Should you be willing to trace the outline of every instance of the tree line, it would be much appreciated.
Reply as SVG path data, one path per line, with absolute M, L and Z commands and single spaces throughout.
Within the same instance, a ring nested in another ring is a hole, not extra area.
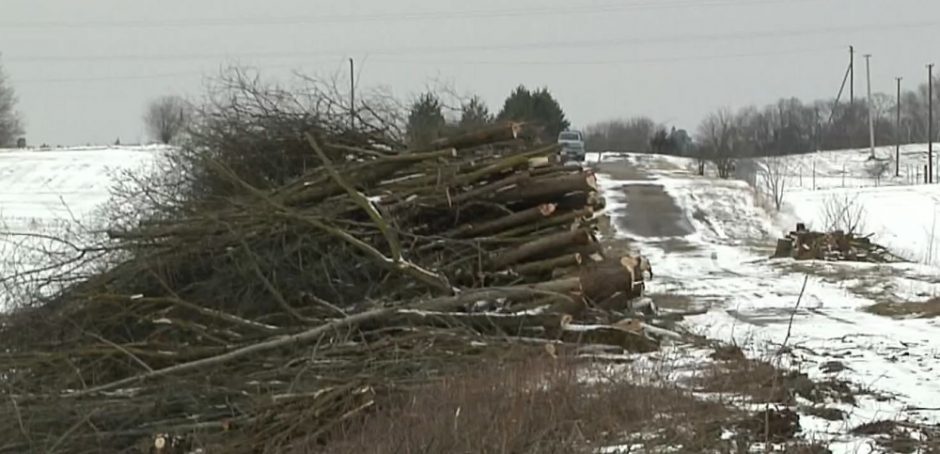
M 837 102 L 833 99 L 806 102 L 794 97 L 781 99 L 774 103 L 763 106 L 750 105 L 733 110 L 724 107 L 706 115 L 696 127 L 691 138 L 685 130 L 673 128 L 669 130 L 647 117 L 640 117 L 596 123 L 586 128 L 587 149 L 591 151 L 626 151 L 684 155 L 697 158 L 702 172 L 707 161 L 713 163 L 721 176 L 730 176 L 736 158 L 773 156 L 806 153 L 821 150 L 860 148 L 870 146 L 868 111 L 872 113 L 876 146 L 927 142 L 928 126 L 928 85 L 924 82 L 915 89 L 902 92 L 900 99 L 900 124 L 897 120 L 898 97 L 880 93 L 873 94 L 870 106 L 867 99 Z M 934 105 L 940 104 L 940 94 L 935 90 Z M 940 128 L 935 127 L 933 140 L 937 141 Z
M 521 84 L 509 94 L 498 113 L 492 114 L 483 100 L 478 96 L 472 96 L 454 109 L 458 112 L 453 116 L 439 94 L 432 92 L 423 93 L 414 100 L 408 110 L 406 130 L 407 142 L 414 146 L 426 145 L 441 137 L 471 130 L 496 122 L 509 121 L 522 121 L 537 124 L 540 128 L 540 135 L 544 140 L 551 141 L 555 140 L 560 132 L 570 127 L 570 123 L 560 105 L 546 87 L 530 90 Z
M 734 110 L 723 108 L 706 115 L 691 134 L 686 130 L 666 126 L 644 116 L 600 122 L 587 126 L 584 131 L 587 151 L 625 151 L 683 155 L 714 162 L 722 167 L 729 158 L 749 156 L 772 156 L 825 150 L 867 147 L 869 142 L 868 113 L 871 108 L 877 145 L 920 143 L 927 141 L 928 86 L 924 83 L 901 94 L 901 124 L 896 121 L 897 100 L 895 96 L 882 93 L 873 94 L 870 108 L 867 99 L 837 102 L 831 99 L 808 101 L 793 97 L 762 106 L 750 105 Z M 525 121 L 540 125 L 542 138 L 550 142 L 571 125 L 561 105 L 546 87 L 530 89 L 521 84 L 507 96 L 498 112 L 493 113 L 480 96 L 472 96 L 455 106 L 446 105 L 442 96 L 432 91 L 421 94 L 405 107 L 404 140 L 410 144 L 421 145 L 447 135 L 477 128 L 498 121 Z M 146 108 L 144 122 L 151 137 L 163 143 L 172 143 L 183 133 L 192 109 L 181 97 L 167 96 L 152 101 Z M 12 146 L 22 139 L 24 131 L 22 118 L 16 110 L 16 95 L 0 68 L 0 146 Z M 940 104 L 940 90 L 934 90 L 934 104 Z M 940 133 L 940 128 L 934 128 L 935 134 Z

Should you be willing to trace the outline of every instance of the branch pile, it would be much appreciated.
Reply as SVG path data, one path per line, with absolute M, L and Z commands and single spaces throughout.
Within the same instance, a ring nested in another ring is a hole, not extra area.
M 131 228 L 109 231 L 107 244 L 95 247 L 120 259 L 108 269 L 66 289 L 47 301 L 4 316 L 0 336 L 7 353 L 0 361 L 0 373 L 8 395 L 0 404 L 1 452 L 119 452 L 136 448 L 199 446 L 210 452 L 276 452 L 326 441 L 386 395 L 434 378 L 466 362 L 495 357 L 511 346 L 527 345 L 544 352 L 566 343 L 603 345 L 631 352 L 657 349 L 658 337 L 674 334 L 629 321 L 647 263 L 637 257 L 605 257 L 595 235 L 595 212 L 604 206 L 591 172 L 558 163 L 556 145 L 541 145 L 520 137 L 522 126 L 510 123 L 439 141 L 427 149 L 397 150 L 365 141 L 357 145 L 319 133 L 305 134 L 311 165 L 302 177 L 271 189 L 258 188 L 223 163 L 212 164 L 213 175 L 231 185 L 225 199 L 192 205 L 169 216 L 152 216 Z
M 850 261 L 859 262 L 888 263 L 902 261 L 886 248 L 871 241 L 870 236 L 859 236 L 841 231 L 835 231 L 826 233 L 807 230 L 802 225 L 798 225 L 796 230 L 790 232 L 787 237 L 778 240 L 774 258 L 792 258 L 799 260 Z

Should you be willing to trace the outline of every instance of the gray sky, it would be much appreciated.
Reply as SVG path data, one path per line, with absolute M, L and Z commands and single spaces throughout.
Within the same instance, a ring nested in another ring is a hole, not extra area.
M 893 93 L 896 75 L 911 84 L 926 80 L 925 63 L 940 60 L 940 1 L 934 0 L 453 0 L 264 0 L 3 0 L 0 17 L 0 62 L 17 91 L 30 143 L 69 144 L 108 143 L 119 137 L 125 143 L 146 139 L 141 119 L 147 100 L 163 94 L 200 95 L 205 77 L 232 63 L 256 67 L 271 78 L 284 78 L 294 70 L 326 77 L 343 72 L 349 56 L 360 62 L 360 87 L 387 86 L 399 97 L 411 97 L 430 84 L 450 84 L 460 93 L 480 93 L 495 112 L 514 85 L 547 86 L 558 98 L 575 127 L 596 121 L 642 114 L 692 130 L 705 113 L 718 108 L 770 102 L 782 96 L 834 97 L 843 78 L 850 43 L 857 48 L 856 94 L 864 94 L 864 53 L 872 53 L 872 90 Z

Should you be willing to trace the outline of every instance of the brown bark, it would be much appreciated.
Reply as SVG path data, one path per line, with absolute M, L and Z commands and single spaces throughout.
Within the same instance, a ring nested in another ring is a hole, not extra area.
M 514 188 L 505 190 L 495 194 L 494 200 L 505 203 L 515 201 L 538 202 L 552 200 L 571 192 L 597 192 L 596 176 L 588 172 L 578 172 L 566 175 L 537 178 L 522 182 Z
M 458 204 L 469 200 L 480 199 L 489 194 L 497 191 L 503 188 L 514 185 L 529 178 L 529 172 L 520 171 L 507 177 L 477 188 L 456 195 L 453 199 L 454 203 Z
M 513 140 L 518 137 L 523 125 L 521 123 L 511 122 L 492 126 L 453 137 L 438 139 L 432 143 L 432 148 L 455 148 L 459 149 L 476 147 L 480 145 Z
M 607 258 L 602 245 L 598 242 L 593 242 L 586 245 L 571 248 L 565 252 L 579 254 L 582 258 L 582 263 L 599 262 Z
M 632 289 L 633 279 L 632 272 L 624 266 L 620 259 L 609 259 L 584 268 L 579 275 L 585 297 L 590 303 L 598 304 L 612 297 L 617 293 L 630 294 Z
M 528 258 L 535 257 L 553 250 L 560 250 L 569 246 L 576 245 L 583 245 L 591 242 L 591 237 L 590 232 L 583 230 L 576 230 L 571 232 L 563 232 L 556 234 L 543 237 L 512 248 L 496 254 L 491 261 L 491 265 L 493 269 L 502 269 L 510 265 L 521 262 Z
M 521 264 L 512 268 L 518 274 L 540 274 L 552 271 L 557 268 L 575 266 L 579 265 L 582 261 L 580 254 L 568 254 L 550 259 L 543 260 Z
M 446 328 L 453 327 L 466 327 L 478 332 L 488 334 L 518 335 L 523 334 L 537 334 L 545 329 L 560 326 L 563 314 L 554 313 L 534 314 L 489 314 L 485 313 L 477 314 L 434 312 L 408 311 L 399 311 L 386 319 L 376 320 L 378 324 L 374 326 L 362 325 L 363 330 L 383 326 L 406 326 L 410 327 L 425 326 Z
M 587 221 L 593 216 L 593 208 L 587 207 L 579 210 L 564 212 L 556 212 L 553 216 L 541 219 L 534 223 L 528 225 L 524 225 L 508 230 L 499 233 L 499 237 L 511 238 L 517 236 L 523 236 L 541 230 L 548 229 L 559 226 L 574 226 L 574 228 L 580 228 L 585 226 Z
M 552 215 L 556 209 L 555 205 L 550 203 L 541 205 L 486 222 L 464 224 L 453 231 L 444 235 L 459 238 L 474 237 L 500 231 L 520 225 L 533 222 Z

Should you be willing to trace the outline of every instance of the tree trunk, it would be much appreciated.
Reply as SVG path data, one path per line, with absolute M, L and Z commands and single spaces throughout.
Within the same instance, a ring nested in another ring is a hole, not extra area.
M 491 267 L 494 269 L 503 269 L 507 266 L 521 262 L 526 259 L 544 254 L 551 251 L 558 251 L 573 245 L 584 245 L 593 242 L 589 231 L 580 229 L 570 232 L 564 232 L 539 238 L 535 240 L 515 247 L 497 254 L 491 261 Z
M 432 143 L 432 148 L 455 148 L 459 149 L 470 148 L 491 143 L 509 141 L 518 138 L 522 127 L 520 123 L 513 122 L 496 125 L 479 130 L 459 135 L 454 137 L 438 139 Z
M 554 258 L 517 265 L 513 269 L 516 273 L 521 275 L 526 274 L 542 274 L 550 272 L 556 268 L 574 266 L 581 264 L 582 258 L 579 253 L 568 254 Z
M 597 191 L 596 177 L 592 174 L 587 172 L 580 172 L 567 175 L 538 178 L 522 182 L 514 188 L 509 188 L 494 195 L 494 200 L 502 203 L 513 202 L 541 203 L 547 201 L 552 201 L 565 194 L 573 192 L 584 192 L 588 193 Z
M 464 224 L 453 231 L 444 235 L 458 238 L 475 237 L 505 230 L 520 225 L 538 221 L 553 214 L 556 208 L 554 204 L 549 203 L 540 205 L 535 207 L 486 222 Z

